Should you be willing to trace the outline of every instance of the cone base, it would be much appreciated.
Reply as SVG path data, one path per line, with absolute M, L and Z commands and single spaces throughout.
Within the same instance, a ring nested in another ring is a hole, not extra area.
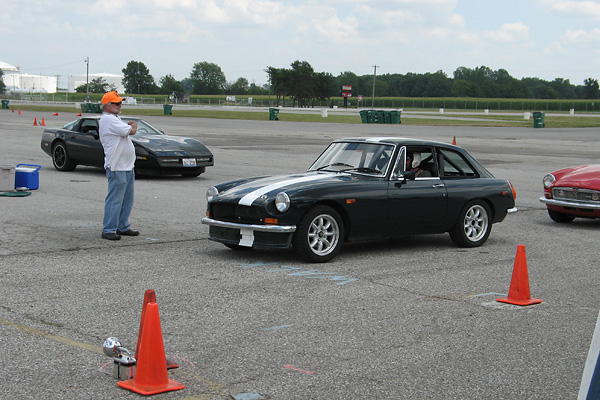
M 174 380 L 169 378 L 167 384 L 163 385 L 139 385 L 134 382 L 135 378 L 130 380 L 120 381 L 116 384 L 121 387 L 143 395 L 151 395 L 171 391 L 184 389 L 185 385 L 178 382 Z
M 496 299 L 496 301 L 515 305 L 524 306 L 525 306 L 542 303 L 542 300 L 533 298 L 523 300 L 513 299 L 512 299 L 508 297 L 503 297 L 505 298 L 500 298 Z

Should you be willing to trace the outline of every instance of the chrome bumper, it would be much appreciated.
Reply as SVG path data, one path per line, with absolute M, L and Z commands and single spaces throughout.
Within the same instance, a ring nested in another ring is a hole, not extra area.
M 572 201 L 566 201 L 553 199 L 549 199 L 542 197 L 538 200 L 541 202 L 549 205 L 565 207 L 572 208 L 586 209 L 593 210 L 600 210 L 600 204 L 594 204 Z
M 220 221 L 206 217 L 201 220 L 203 224 L 225 228 L 240 229 L 256 231 L 262 232 L 279 233 L 292 233 L 296 231 L 296 226 L 294 225 L 289 226 L 269 225 L 262 225 L 248 224 L 228 222 Z

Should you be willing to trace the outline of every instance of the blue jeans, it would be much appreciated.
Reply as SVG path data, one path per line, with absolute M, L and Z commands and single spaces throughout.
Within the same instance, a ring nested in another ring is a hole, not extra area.
M 133 206 L 134 196 L 134 187 L 135 175 L 133 170 L 129 171 L 112 171 L 106 168 L 106 174 L 108 181 L 108 193 L 106 197 L 105 202 L 103 225 L 103 233 L 113 233 L 118 230 L 122 231 L 126 231 L 130 229 L 130 225 L 128 220 Z

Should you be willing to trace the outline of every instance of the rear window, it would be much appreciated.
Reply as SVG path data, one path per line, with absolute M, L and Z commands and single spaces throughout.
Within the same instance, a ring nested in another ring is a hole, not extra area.
M 462 177 L 466 178 L 471 177 L 478 177 L 478 173 L 470 163 L 465 159 L 463 155 L 457 152 L 445 149 L 440 151 L 440 175 L 444 177 Z

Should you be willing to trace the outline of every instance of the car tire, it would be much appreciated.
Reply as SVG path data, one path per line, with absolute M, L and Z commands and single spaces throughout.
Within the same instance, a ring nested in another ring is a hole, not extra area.
M 562 213 L 552 210 L 548 209 L 548 213 L 551 219 L 556 222 L 559 223 L 567 223 L 572 222 L 575 218 L 574 216 L 567 214 Z
M 320 205 L 314 207 L 307 211 L 300 221 L 294 234 L 292 245 L 295 251 L 301 258 L 309 262 L 321 263 L 329 261 L 335 257 L 342 247 L 344 235 L 344 227 L 339 213 L 329 206 Z
M 459 247 L 477 247 L 482 245 L 488 238 L 492 227 L 490 207 L 483 201 L 479 200 L 475 200 L 468 203 L 463 209 L 455 226 L 450 232 L 450 236 L 453 242 Z
M 74 170 L 77 164 L 73 160 L 69 158 L 68 152 L 64 142 L 58 142 L 53 146 L 52 151 L 52 159 L 54 167 L 59 171 L 70 171 Z

